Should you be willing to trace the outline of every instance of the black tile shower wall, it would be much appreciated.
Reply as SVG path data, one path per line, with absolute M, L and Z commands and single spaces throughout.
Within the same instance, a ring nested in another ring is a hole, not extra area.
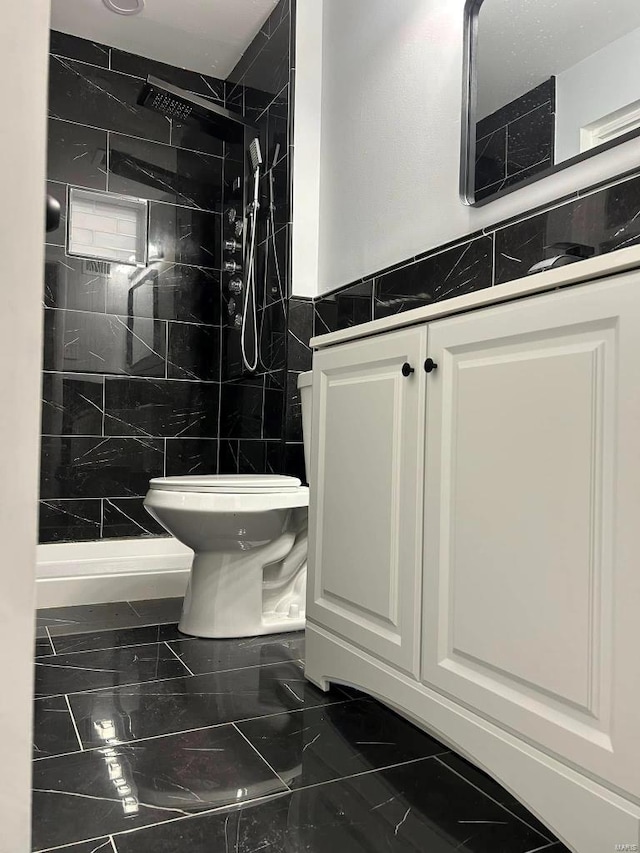
M 551 78 L 478 122 L 476 128 L 475 199 L 480 200 L 549 168 L 554 162 L 555 124 L 555 77 Z
M 151 476 L 218 471 L 221 344 L 222 223 L 227 179 L 235 170 L 226 166 L 226 155 L 233 156 L 220 141 L 175 124 L 135 102 L 148 73 L 223 103 L 226 82 L 52 31 L 48 163 L 48 191 L 60 201 L 66 218 L 67 189 L 70 185 L 147 199 L 149 203 L 149 264 L 143 268 L 66 256 L 64 223 L 47 237 L 44 283 L 45 327 L 42 419 L 41 501 L 41 542 L 164 534 L 141 505 Z
M 223 362 L 220 427 L 220 471 L 224 473 L 296 473 L 287 464 L 285 427 L 287 412 L 287 379 L 290 313 L 291 172 L 293 155 L 292 138 L 294 63 L 294 0 L 281 0 L 227 79 L 225 96 L 227 108 L 240 111 L 257 129 L 263 161 L 259 190 L 260 210 L 258 219 L 256 261 L 257 294 L 258 364 L 255 374 L 247 375 L 242 368 L 239 330 L 234 325 L 234 315 L 228 286 L 235 273 L 223 272 Z M 232 238 L 234 225 L 227 214 L 224 219 L 224 239 Z M 253 192 L 250 164 L 245 161 L 249 192 Z M 230 152 L 225 163 L 225 185 L 229 186 L 227 176 Z M 236 260 L 234 253 L 224 252 L 224 260 Z M 232 195 L 226 208 L 239 206 Z

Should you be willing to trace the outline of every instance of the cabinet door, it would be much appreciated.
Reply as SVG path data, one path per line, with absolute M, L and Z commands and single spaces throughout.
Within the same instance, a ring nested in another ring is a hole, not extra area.
M 425 504 L 423 680 L 545 748 L 636 795 L 640 795 L 639 658 L 640 641 L 640 277 L 637 273 L 431 324 L 427 352 L 439 365 L 427 381 L 427 434 Z
M 310 578 L 307 615 L 313 620 L 391 663 L 418 676 L 421 555 L 422 484 L 419 472 L 422 462 L 425 375 L 422 369 L 426 331 L 424 326 L 331 348 L 315 354 L 313 373 L 312 484 L 310 538 Z M 402 368 L 406 362 L 416 371 L 404 377 Z

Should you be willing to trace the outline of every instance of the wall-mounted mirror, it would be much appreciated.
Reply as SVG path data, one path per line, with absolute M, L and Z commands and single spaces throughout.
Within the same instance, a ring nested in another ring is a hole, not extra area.
M 466 7 L 466 63 L 463 105 L 462 196 L 469 203 L 482 203 L 621 142 L 640 134 L 640 2 L 635 0 L 468 0 Z

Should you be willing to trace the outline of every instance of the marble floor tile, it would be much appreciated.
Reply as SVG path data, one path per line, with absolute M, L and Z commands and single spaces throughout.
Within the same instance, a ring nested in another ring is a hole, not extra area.
M 83 743 L 87 747 L 100 745 L 107 739 L 117 743 L 272 714 L 276 714 L 348 700 L 339 690 L 324 694 L 305 681 L 302 666 L 297 662 L 284 662 L 261 667 L 254 667 L 219 673 L 183 677 L 137 684 L 126 687 L 70 695 L 69 699 Z
M 54 650 L 52 645 L 49 639 L 46 635 L 46 630 L 44 638 L 36 638 L 35 645 L 35 649 L 34 653 L 36 657 L 52 655 L 54 654 Z
M 35 850 L 71 843 L 200 812 L 287 790 L 283 784 L 234 726 L 228 725 L 205 730 L 159 738 L 125 746 L 111 747 L 35 762 L 33 777 L 33 838 Z
M 47 696 L 168 678 L 176 678 L 186 672 L 185 668 L 164 642 L 144 645 L 58 655 L 54 657 L 38 658 L 35 662 L 35 697 Z
M 115 848 L 112 844 L 111 837 L 105 838 L 98 838 L 73 844 L 55 848 L 56 853 L 114 853 Z
M 128 602 L 130 606 L 141 621 L 137 624 L 150 624 L 155 625 L 159 624 L 176 623 L 179 621 L 182 609 L 183 598 L 168 598 L 164 599 L 153 599 Z
M 81 749 L 72 718 L 66 700 L 65 696 L 56 696 L 36 700 L 34 704 L 33 743 L 33 758 L 37 759 L 77 751 Z
M 438 757 L 440 761 L 453 771 L 457 773 L 468 782 L 499 803 L 541 834 L 553 839 L 552 833 L 539 821 L 528 810 L 497 782 L 488 776 L 482 771 L 455 753 L 451 752 L 446 755 Z
M 57 636 L 54 641 L 55 650 L 57 654 L 95 650 L 162 642 L 166 640 L 180 639 L 183 635 L 178 630 L 176 625 L 169 625 L 145 626 L 130 628 L 121 628 L 113 630 L 90 632 Z
M 304 654 L 304 632 L 296 632 L 246 638 L 225 640 L 211 639 L 184 639 L 168 643 L 175 653 L 194 674 L 201 674 L 288 661 L 300 660 Z
M 174 853 L 178 851 L 209 853 L 226 850 L 230 853 L 254 853 L 259 850 L 316 853 L 477 853 L 530 853 L 546 846 L 546 839 L 450 771 L 433 757 L 396 767 L 368 773 L 304 789 L 260 803 L 248 803 L 242 807 L 174 822 L 136 832 L 119 835 L 114 839 L 118 853 Z
M 45 626 L 53 638 L 72 634 L 89 633 L 112 630 L 175 623 L 179 621 L 183 598 L 166 598 L 133 602 L 118 602 L 39 609 L 36 613 L 36 637 L 41 640 L 47 637 Z
M 134 627 L 143 624 L 127 602 L 110 603 L 40 609 L 36 612 L 36 626 L 40 629 L 47 627 L 52 636 L 57 636 L 85 632 L 91 632 L 126 627 Z
M 449 752 L 446 747 L 375 701 L 358 700 L 351 702 L 261 718 L 238 723 L 238 727 L 269 764 L 291 788 L 299 788 L 417 759 Z

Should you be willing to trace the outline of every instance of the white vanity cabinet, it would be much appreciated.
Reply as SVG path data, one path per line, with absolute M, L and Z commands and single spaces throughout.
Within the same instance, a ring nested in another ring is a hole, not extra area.
M 426 328 L 413 328 L 371 339 L 332 348 L 317 354 L 314 366 L 312 434 L 318 438 L 314 448 L 315 524 L 310 543 L 315 571 L 306 615 L 417 678 L 419 670 L 422 489 L 417 469 L 423 463 L 424 387 L 419 372 L 425 357 Z
M 632 272 L 599 282 L 527 298 L 320 349 L 315 355 L 310 570 L 306 675 L 321 686 L 336 680 L 372 693 L 452 745 L 501 781 L 578 853 L 594 853 L 640 842 L 640 305 L 640 273 Z M 428 374 L 423 367 L 427 355 L 438 366 Z M 416 372 L 401 374 L 406 361 Z

